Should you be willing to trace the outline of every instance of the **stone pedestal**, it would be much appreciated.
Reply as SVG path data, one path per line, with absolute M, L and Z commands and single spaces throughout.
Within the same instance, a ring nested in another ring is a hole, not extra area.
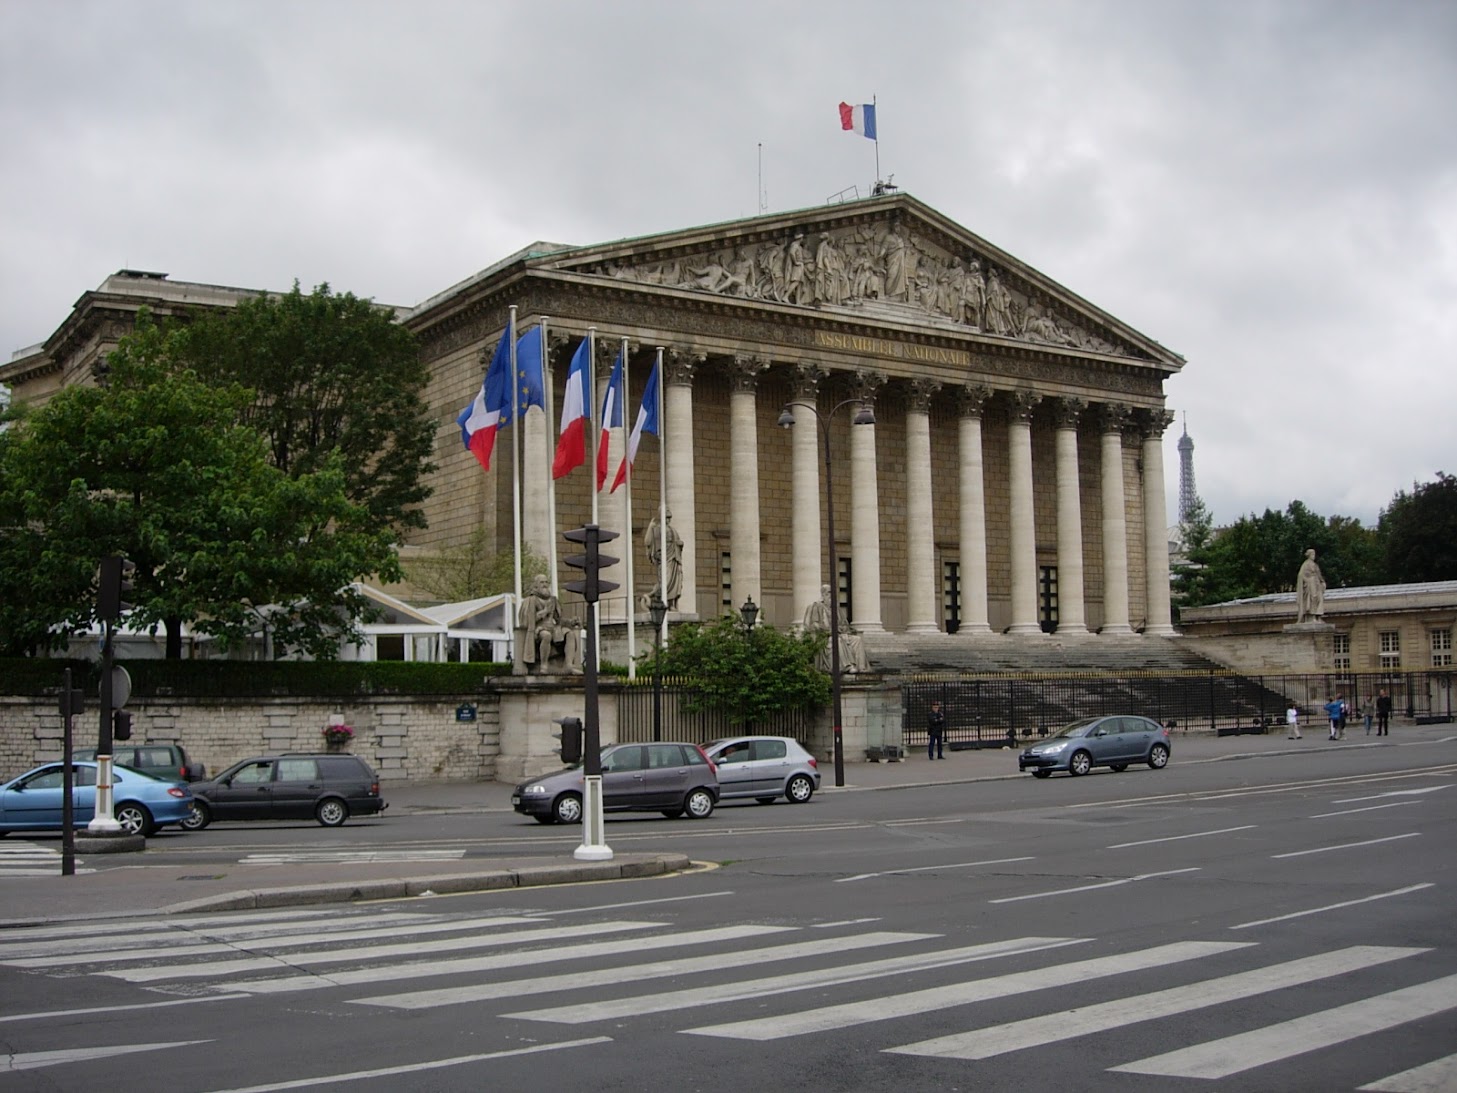
M 91 855 L 138 852 L 145 850 L 146 839 L 142 836 L 118 832 L 114 834 L 76 834 L 75 839 L 75 853 Z

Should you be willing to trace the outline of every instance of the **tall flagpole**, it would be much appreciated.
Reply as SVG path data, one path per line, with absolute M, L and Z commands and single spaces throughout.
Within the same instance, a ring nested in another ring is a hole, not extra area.
M 876 183 L 880 181 L 881 177 L 880 173 L 878 141 L 878 109 L 876 109 L 876 137 L 874 141 L 876 161 Z M 872 106 L 874 109 L 877 105 L 877 97 L 872 94 Z
M 591 496 L 591 524 L 599 524 L 599 493 L 596 482 L 596 447 L 600 439 L 600 423 L 595 422 L 601 410 L 597 407 L 597 395 L 595 386 L 596 326 L 588 326 L 588 353 L 586 387 L 586 428 L 589 471 L 589 488 Z M 592 611 L 593 640 L 594 672 L 600 665 L 601 633 L 600 629 L 601 611 Z
M 555 420 L 553 390 L 553 379 L 549 356 L 548 320 L 544 315 L 540 321 L 541 352 L 543 376 L 544 410 L 544 466 L 551 467 L 554 445 L 551 434 L 551 423 Z M 551 594 L 555 597 L 559 595 L 558 578 L 556 527 L 556 479 L 548 474 L 547 517 L 548 546 L 547 557 L 549 568 Z
M 512 396 L 512 422 L 513 534 L 513 575 L 515 600 L 519 604 L 522 598 L 521 519 L 521 503 L 520 450 L 519 437 L 522 432 L 519 410 L 519 378 L 517 372 L 517 355 L 516 334 L 517 306 L 511 305 L 509 309 L 508 327 L 506 333 L 509 340 L 509 359 Z
M 659 587 L 661 599 L 667 604 L 666 583 L 668 570 L 667 535 L 668 510 L 666 496 L 666 422 L 663 412 L 663 389 L 664 385 L 663 364 L 664 349 L 660 345 L 656 351 L 657 393 L 655 411 L 658 424 L 659 459 L 660 468 L 659 497 L 659 532 L 660 540 Z M 667 623 L 667 614 L 665 610 L 661 630 L 657 637 L 658 642 L 666 641 Z
M 624 500 L 627 526 L 625 532 L 626 547 L 623 553 L 625 562 L 625 620 L 626 624 L 628 676 L 630 680 L 636 678 L 635 652 L 635 596 L 633 559 L 635 546 L 633 529 L 632 506 L 632 471 L 630 465 L 624 485 L 625 495 Z M 622 375 L 623 423 L 624 432 L 627 433 L 627 395 L 630 389 L 626 339 L 622 340 L 622 353 L 623 371 Z M 627 448 L 629 438 L 624 436 L 624 457 L 628 455 Z

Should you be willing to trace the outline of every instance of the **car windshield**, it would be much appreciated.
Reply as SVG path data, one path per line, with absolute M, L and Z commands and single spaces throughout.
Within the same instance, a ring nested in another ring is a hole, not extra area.
M 1052 739 L 1083 737 L 1091 727 L 1101 720 L 1100 718 L 1085 718 L 1066 725 L 1052 735 Z

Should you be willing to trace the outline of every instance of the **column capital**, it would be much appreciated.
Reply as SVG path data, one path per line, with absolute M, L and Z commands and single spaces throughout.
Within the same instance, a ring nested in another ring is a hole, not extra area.
M 1162 409 L 1145 409 L 1136 412 L 1136 421 L 1140 435 L 1144 440 L 1161 438 L 1166 429 L 1175 421 L 1175 415 L 1170 411 Z
M 801 362 L 792 367 L 791 374 L 791 388 L 794 399 L 812 402 L 816 400 L 820 386 L 827 374 L 819 365 L 811 362 Z
M 1057 429 L 1076 429 L 1081 416 L 1088 406 L 1086 400 L 1073 397 L 1057 397 L 1052 402 L 1055 425 Z
M 735 354 L 731 359 L 729 371 L 734 391 L 755 391 L 759 377 L 771 366 L 769 357 L 743 354 Z
M 1011 421 L 1015 423 L 1029 424 L 1034 410 L 1042 400 L 1042 396 L 1028 388 L 1023 388 L 1007 393 L 1008 410 Z
M 1132 413 L 1131 408 L 1123 404 L 1115 403 L 1105 403 L 1099 405 L 1096 412 L 1101 432 L 1106 434 L 1115 433 L 1122 433 L 1127 426 Z
M 595 348 L 596 354 L 593 362 L 594 372 L 606 382 L 617 359 L 617 355 L 622 347 L 622 338 L 604 338 L 599 336 L 595 342 Z M 637 344 L 629 341 L 627 347 L 627 354 L 629 359 L 638 348 Z
M 942 385 L 938 382 L 924 379 L 918 379 L 911 382 L 909 389 L 908 407 L 911 412 L 929 414 L 932 399 L 940 390 Z
M 853 396 L 864 405 L 873 409 L 875 398 L 878 392 L 885 384 L 888 378 L 886 374 L 877 370 L 869 369 L 858 369 L 853 373 L 851 385 L 851 389 Z
M 979 384 L 965 384 L 957 390 L 957 401 L 960 418 L 982 418 L 986 405 L 993 395 L 993 389 L 987 385 Z
M 706 360 L 706 353 L 689 346 L 674 345 L 667 348 L 665 355 L 665 380 L 667 384 L 691 386 L 697 369 Z

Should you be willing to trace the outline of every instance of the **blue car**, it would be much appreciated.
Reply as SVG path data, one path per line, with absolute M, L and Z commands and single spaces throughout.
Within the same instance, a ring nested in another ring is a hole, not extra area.
M 180 823 L 190 815 L 193 799 L 187 784 L 160 779 L 123 767 L 113 766 L 113 816 L 126 834 L 150 835 L 161 826 Z M 0 787 L 0 837 L 14 830 L 62 830 L 64 764 L 56 762 L 42 765 Z M 97 766 L 96 762 L 73 762 L 73 826 L 84 827 L 95 817 Z

